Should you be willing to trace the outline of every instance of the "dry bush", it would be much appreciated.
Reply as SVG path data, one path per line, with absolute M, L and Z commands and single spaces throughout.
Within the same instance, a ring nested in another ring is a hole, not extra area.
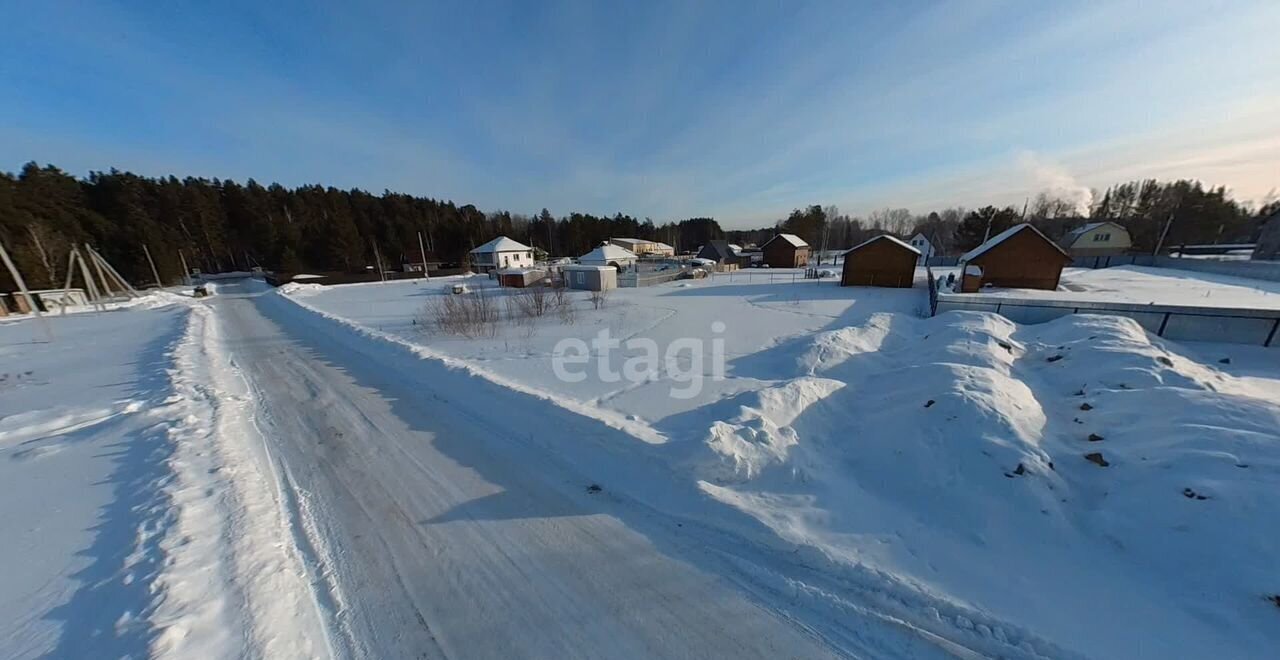
M 440 332 L 472 338 L 496 336 L 500 313 L 491 293 L 482 288 L 473 292 L 462 294 L 445 294 L 433 298 L 425 304 L 423 319 L 425 327 L 433 327 Z
M 509 310 L 513 316 L 522 316 L 526 318 L 536 318 L 544 316 L 549 309 L 553 296 L 548 293 L 548 287 L 537 285 L 531 287 L 520 289 L 512 293 L 508 299 Z
M 609 296 L 609 290 L 606 289 L 598 291 L 591 291 L 591 301 L 594 309 L 600 309 L 606 306 Z

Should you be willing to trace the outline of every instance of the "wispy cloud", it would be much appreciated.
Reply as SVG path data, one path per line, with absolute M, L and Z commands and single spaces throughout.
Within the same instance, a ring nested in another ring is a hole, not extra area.
M 832 4 L 663 3 L 617 6 L 580 2 L 470 6 L 311 4 L 289 1 L 212 9 L 40 3 L 0 30 L 0 101 L 0 139 L 10 158 L 49 160 L 76 170 L 122 166 L 145 171 L 396 189 L 475 202 L 485 208 L 624 211 L 658 220 L 710 214 L 735 227 L 767 222 L 802 204 L 835 203 L 852 213 L 899 205 L 920 211 L 952 204 L 1017 203 L 1043 189 L 1086 203 L 1091 189 L 1136 177 L 1195 177 L 1252 200 L 1279 186 L 1280 44 L 1274 37 L 1280 5 L 1265 3 L 1169 4 L 1154 12 L 1148 3 L 1015 3 L 990 0 L 911 6 Z

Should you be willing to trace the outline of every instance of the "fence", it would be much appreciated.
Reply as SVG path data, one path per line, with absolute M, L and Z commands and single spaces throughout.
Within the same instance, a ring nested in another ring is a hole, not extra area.
M 663 271 L 653 271 L 644 273 L 634 270 L 618 273 L 618 287 L 623 288 L 630 288 L 656 285 L 676 280 L 686 276 L 691 269 L 687 267 L 681 267 Z
M 1018 323 L 1031 324 L 1046 322 L 1070 314 L 1090 313 L 1125 316 L 1133 319 L 1148 331 L 1165 338 L 1188 341 L 1209 341 L 1270 346 L 1280 345 L 1280 310 L 1121 303 L 1107 302 L 1023 299 L 977 294 L 955 294 L 937 293 L 936 314 L 958 310 L 991 311 Z
M 1117 255 L 1115 256 L 1080 257 L 1073 259 L 1071 266 L 1081 268 L 1104 268 L 1127 265 L 1133 265 L 1176 269 L 1271 281 L 1280 281 L 1280 261 L 1261 261 L 1198 259 L 1145 255 Z

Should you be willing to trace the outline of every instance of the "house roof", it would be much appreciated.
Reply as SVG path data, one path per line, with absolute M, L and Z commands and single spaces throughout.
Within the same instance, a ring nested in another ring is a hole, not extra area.
M 775 240 L 781 239 L 794 247 L 809 247 L 809 244 L 796 235 L 787 233 L 779 233 L 767 241 L 761 246 L 762 248 Z
M 736 257 L 741 250 L 740 247 L 730 244 L 726 240 L 714 239 L 708 241 L 700 250 L 709 247 L 716 251 L 722 258 Z
M 607 270 L 614 270 L 611 266 L 593 265 L 574 264 L 562 266 L 562 270 L 566 271 L 579 272 L 584 271 L 601 272 Z
M 881 240 L 887 240 L 917 255 L 921 254 L 920 250 L 889 234 L 882 234 L 867 240 L 847 250 L 843 254 L 848 254 L 872 243 Z
M 516 251 L 527 251 L 532 250 L 532 248 L 504 236 L 500 236 L 488 242 L 471 250 L 471 254 Z
M 961 256 L 959 260 L 962 263 L 968 262 L 978 257 L 1012 237 L 1023 231 L 1028 230 L 1032 231 L 1062 254 L 1064 258 L 1070 259 L 1069 255 L 1030 223 L 1020 223 L 1009 228 Z
M 1106 225 L 1111 225 L 1127 233 L 1127 229 L 1117 223 L 1109 221 L 1102 221 L 1100 222 L 1093 222 L 1087 223 L 1071 231 L 1066 235 L 1065 239 L 1066 244 L 1070 246 L 1083 235 L 1088 232 Z
M 928 244 L 932 245 L 932 243 L 928 236 L 927 236 L 922 232 L 916 232 L 909 240 L 913 241 L 917 238 L 923 239 Z
M 528 273 L 545 273 L 545 270 L 540 268 L 529 268 L 511 267 L 498 270 L 497 273 L 500 275 L 515 275 L 517 274 L 522 275 Z
M 594 261 L 605 262 L 617 260 L 633 260 L 637 259 L 637 255 L 630 251 L 617 245 L 607 244 L 603 244 L 586 254 L 582 255 L 579 259 L 581 261 Z
M 653 241 L 648 241 L 643 239 L 633 238 L 611 238 L 610 241 L 617 243 L 621 243 L 634 246 L 637 245 L 653 243 Z

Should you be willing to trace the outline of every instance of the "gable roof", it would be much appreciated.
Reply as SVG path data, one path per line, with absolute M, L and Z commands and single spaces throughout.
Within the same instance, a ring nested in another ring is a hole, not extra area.
M 528 246 L 524 245 L 505 236 L 500 236 L 488 242 L 471 250 L 471 254 L 516 251 L 528 251 L 533 249 Z
M 922 232 L 917 232 L 908 239 L 913 242 L 917 238 L 924 240 L 927 244 L 932 245 L 932 243 L 928 236 L 927 236 Z
M 738 256 L 739 249 L 734 249 L 737 247 L 724 240 L 714 239 L 709 241 L 699 249 L 699 254 L 703 250 L 710 248 L 722 258 L 734 258 Z
M 784 233 L 779 233 L 774 236 L 764 243 L 761 248 L 768 245 L 774 241 L 780 239 L 797 248 L 804 247 L 809 247 L 809 244 L 794 234 Z
M 843 253 L 845 255 L 864 247 L 876 241 L 883 240 L 887 240 L 900 247 L 917 255 L 921 254 L 920 250 L 889 234 L 881 234 L 865 241 L 851 248 Z
M 1069 232 L 1065 238 L 1065 243 L 1069 246 L 1073 244 L 1083 235 L 1093 230 L 1106 225 L 1110 225 L 1118 229 L 1127 233 L 1127 229 L 1121 225 L 1110 221 L 1100 221 L 1087 223 Z
M 606 262 L 614 260 L 633 260 L 637 259 L 637 255 L 629 250 L 613 244 L 603 244 L 579 258 L 580 261 L 593 261 Z
M 1061 254 L 1066 260 L 1072 259 L 1064 250 L 1032 225 L 1028 223 L 1021 223 L 1015 225 L 995 236 L 961 256 L 958 262 L 965 263 L 978 257 L 1012 237 L 1023 231 L 1028 230 L 1032 231 Z

